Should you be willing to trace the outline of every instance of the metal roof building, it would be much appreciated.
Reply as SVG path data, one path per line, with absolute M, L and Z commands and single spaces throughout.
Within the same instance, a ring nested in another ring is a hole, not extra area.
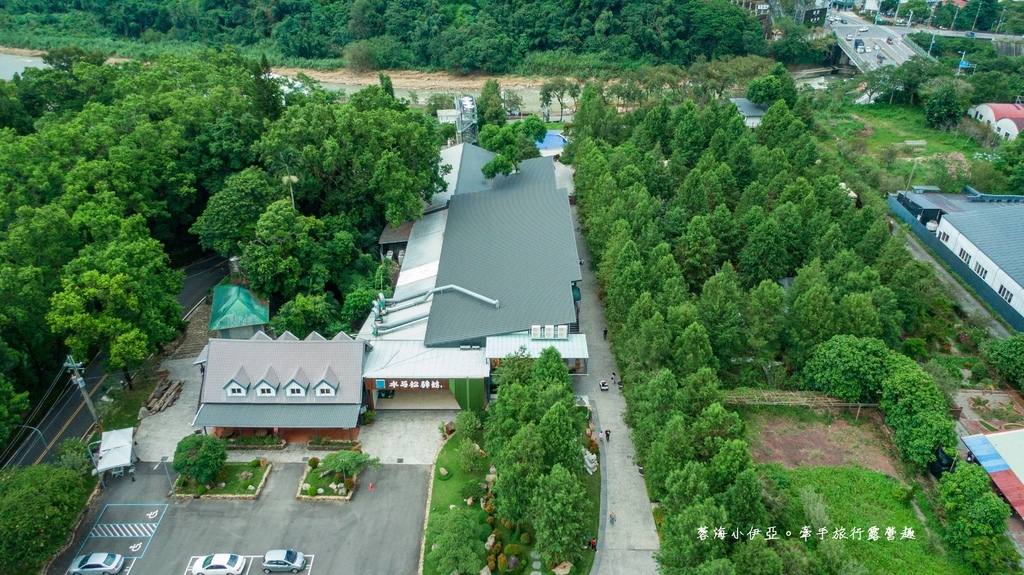
M 400 404 L 404 389 L 417 389 L 416 394 L 426 396 L 423 390 L 450 390 L 462 408 L 478 408 L 486 401 L 485 384 L 493 365 L 487 345 L 490 337 L 519 333 L 524 341 L 543 338 L 546 345 L 564 345 L 572 338 L 570 366 L 580 373 L 587 358 L 585 336 L 570 333 L 579 320 L 575 284 L 582 279 L 567 191 L 556 186 L 553 158 L 539 158 L 521 162 L 519 172 L 484 181 L 480 168 L 495 155 L 469 144 L 442 151 L 442 163 L 453 167 L 447 177 L 450 196 L 445 199 L 446 209 L 430 211 L 413 225 L 393 297 L 380 302 L 358 334 L 370 344 L 363 376 L 375 409 Z M 546 337 L 530 338 L 535 330 Z
M 226 339 L 210 339 L 207 349 L 200 408 L 193 422 L 194 426 L 230 428 L 292 427 L 311 428 L 351 428 L 356 426 L 363 398 L 362 374 L 365 343 L 342 334 L 328 341 L 315 332 L 302 341 L 287 332 L 275 341 L 261 333 L 248 340 Z
M 976 435 L 962 438 L 977 460 L 989 474 L 999 490 L 1007 499 L 1019 516 L 1024 516 L 1024 484 L 1021 479 L 1024 475 L 1024 429 L 984 435 Z

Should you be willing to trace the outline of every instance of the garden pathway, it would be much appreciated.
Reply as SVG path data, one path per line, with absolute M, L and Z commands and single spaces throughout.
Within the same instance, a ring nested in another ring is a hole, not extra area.
M 575 393 L 590 396 L 596 429 L 610 430 L 610 441 L 601 443 L 602 488 L 601 509 L 601 524 L 598 535 L 598 551 L 591 574 L 600 575 L 657 575 L 657 566 L 653 556 L 659 546 L 651 505 L 643 479 L 633 461 L 634 452 L 628 428 L 624 422 L 625 400 L 615 385 L 605 392 L 599 391 L 599 382 L 603 379 L 610 381 L 612 372 L 618 372 L 609 344 L 603 337 L 606 321 L 599 298 L 595 272 L 590 268 L 591 255 L 582 236 L 577 232 L 577 244 L 580 258 L 584 260 L 581 287 L 580 329 L 588 335 L 589 362 L 589 376 L 573 377 Z M 572 168 L 556 163 L 556 179 L 559 186 L 572 190 Z M 609 521 L 609 513 L 615 513 L 616 521 L 613 526 Z M 579 225 L 573 208 L 574 224 Z

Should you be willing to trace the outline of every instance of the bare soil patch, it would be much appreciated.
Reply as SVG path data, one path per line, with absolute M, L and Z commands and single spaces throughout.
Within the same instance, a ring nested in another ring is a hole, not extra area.
M 763 463 L 779 463 L 788 468 L 809 465 L 838 466 L 856 465 L 894 477 L 900 476 L 893 462 L 891 443 L 885 431 L 874 421 L 868 421 L 859 425 L 852 425 L 839 418 L 827 423 L 820 421 L 805 421 L 797 418 L 772 414 L 754 414 L 747 418 L 752 437 L 751 450 L 755 461 Z M 866 418 L 863 412 L 861 418 Z

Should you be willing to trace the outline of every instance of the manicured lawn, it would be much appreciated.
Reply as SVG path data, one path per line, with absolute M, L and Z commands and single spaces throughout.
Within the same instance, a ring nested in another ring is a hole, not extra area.
M 464 471 L 459 463 L 457 454 L 458 438 L 452 438 L 442 448 L 438 456 L 435 467 L 428 523 L 429 534 L 429 523 L 448 511 L 450 505 L 457 505 L 466 506 L 465 502 L 461 497 L 460 492 L 464 485 L 471 480 L 480 482 L 484 481 L 486 473 L 470 474 Z M 434 563 L 424 556 L 423 575 L 449 575 L 438 572 Z M 484 547 L 480 543 L 479 554 L 481 567 L 485 564 L 486 553 Z M 433 540 L 428 535 L 424 549 L 425 555 L 429 554 Z M 449 471 L 449 478 L 441 481 L 439 472 L 442 467 Z
M 793 494 L 795 501 L 799 501 L 799 489 L 810 485 L 825 501 L 828 514 L 831 521 L 829 538 L 836 527 L 845 527 L 848 535 L 854 527 L 863 529 L 863 538 L 859 540 L 844 540 L 844 546 L 850 556 L 862 565 L 867 573 L 899 573 L 903 575 L 965 575 L 972 573 L 971 569 L 948 557 L 936 545 L 938 533 L 931 538 L 909 502 L 899 501 L 896 494 L 902 484 L 887 476 L 858 467 L 805 467 L 787 470 L 772 466 L 773 475 L 784 478 Z M 872 542 L 867 539 L 868 529 L 876 525 L 880 531 L 880 539 Z M 926 517 L 931 516 L 933 512 L 926 498 L 917 497 Z M 886 539 L 885 530 L 889 525 L 896 529 L 896 538 L 893 542 Z M 904 527 L 914 529 L 914 540 L 900 538 Z
M 331 483 L 338 485 L 343 484 L 345 480 L 340 473 L 334 474 L 328 474 L 322 478 L 318 476 L 325 470 L 321 467 L 317 467 L 309 472 L 303 479 L 303 484 L 309 483 L 314 492 L 318 488 L 322 488 L 325 492 L 321 495 L 336 496 L 341 494 L 330 488 Z M 303 495 L 311 495 L 307 492 L 304 492 Z
M 204 492 L 208 494 L 251 494 L 255 492 L 247 489 L 249 485 L 258 486 L 269 467 L 253 466 L 249 463 L 227 463 L 220 470 L 213 481 L 215 488 Z M 196 494 L 199 486 L 193 480 L 182 477 L 178 479 L 177 492 L 183 495 Z M 241 474 L 251 473 L 253 477 L 243 479 Z M 220 483 L 225 483 L 224 487 L 216 487 Z

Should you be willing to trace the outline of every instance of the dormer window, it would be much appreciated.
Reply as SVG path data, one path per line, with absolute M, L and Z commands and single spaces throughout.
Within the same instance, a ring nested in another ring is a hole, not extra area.
M 232 387 L 229 392 L 231 395 L 235 395 L 239 396 L 244 395 L 244 390 L 240 387 Z
M 271 388 L 267 387 L 264 387 L 260 388 L 259 393 L 262 396 L 271 396 L 273 395 L 273 391 Z
M 303 395 L 303 391 L 301 388 L 297 387 L 292 387 L 290 388 L 289 388 L 288 392 L 290 396 L 301 396 Z
M 335 385 L 325 380 L 321 380 L 315 387 L 315 395 L 318 397 L 335 397 L 337 390 Z
M 317 394 L 321 396 L 329 396 L 333 395 L 333 389 L 327 386 L 322 386 L 317 389 Z

